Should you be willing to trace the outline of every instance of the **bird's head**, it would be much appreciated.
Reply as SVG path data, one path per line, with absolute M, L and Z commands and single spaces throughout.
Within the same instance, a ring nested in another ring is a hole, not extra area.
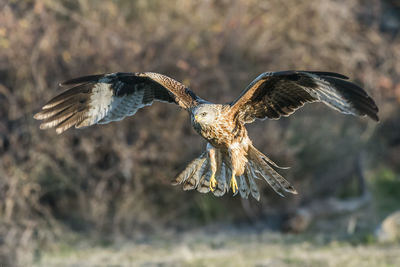
M 219 113 L 217 108 L 210 104 L 204 104 L 196 107 L 192 114 L 192 118 L 193 122 L 202 125 L 210 125 L 214 123 Z

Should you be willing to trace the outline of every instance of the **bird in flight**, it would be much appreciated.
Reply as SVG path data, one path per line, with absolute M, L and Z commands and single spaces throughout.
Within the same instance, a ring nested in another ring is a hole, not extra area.
M 127 116 L 132 116 L 141 108 L 151 105 L 154 101 L 158 101 L 176 104 L 189 113 L 191 124 L 197 133 L 207 140 L 206 150 L 191 162 L 173 181 L 174 185 L 183 183 L 183 190 L 196 189 L 200 192 L 205 193 L 212 191 L 215 196 L 222 196 L 231 189 L 234 194 L 240 193 L 241 197 L 247 198 L 250 194 L 259 201 L 260 195 L 255 179 L 265 180 L 275 192 L 284 197 L 285 192 L 297 194 L 293 186 L 274 169 L 280 167 L 253 146 L 246 129 L 245 124 L 264 119 L 278 119 L 282 116 L 288 116 L 308 102 L 321 102 L 343 113 L 361 116 L 365 115 L 379 122 L 377 106 L 371 97 L 360 87 L 348 81 L 346 76 L 330 72 L 306 71 L 264 72 L 248 85 L 237 99 L 227 104 L 215 104 L 202 99 L 180 82 L 161 74 L 150 72 L 124 73 L 120 72 L 115 73 L 86 76 L 69 80 L 60 84 L 71 88 L 52 99 L 42 107 L 41 111 L 34 115 L 35 119 L 42 120 L 41 129 L 55 128 L 58 135 L 71 127 L 80 128 L 122 120 Z

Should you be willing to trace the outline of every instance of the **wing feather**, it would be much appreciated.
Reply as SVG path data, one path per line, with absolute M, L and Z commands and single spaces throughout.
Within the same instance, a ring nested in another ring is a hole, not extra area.
M 60 84 L 62 86 L 71 86 L 71 88 L 55 97 L 43 106 L 42 111 L 35 114 L 34 119 L 43 120 L 40 128 L 44 129 L 56 127 L 57 133 L 61 133 L 73 126 L 77 128 L 86 127 L 97 123 L 102 124 L 120 120 L 128 116 L 134 115 L 139 109 L 150 105 L 155 101 L 174 103 L 185 109 L 189 109 L 193 106 L 197 105 L 202 100 L 198 97 L 184 85 L 166 76 L 156 73 L 147 72 L 141 73 L 122 73 L 117 73 L 85 76 L 66 81 Z
M 353 83 L 346 81 L 347 77 L 340 74 L 329 72 L 287 71 L 271 72 L 263 73 L 254 80 L 231 105 L 231 109 L 238 119 L 246 123 L 252 122 L 256 119 L 278 119 L 282 116 L 288 116 L 307 103 L 316 102 L 322 102 L 331 107 L 343 113 L 362 116 L 366 115 L 376 121 L 380 120 L 377 115 L 378 109 L 372 98 L 360 87 Z

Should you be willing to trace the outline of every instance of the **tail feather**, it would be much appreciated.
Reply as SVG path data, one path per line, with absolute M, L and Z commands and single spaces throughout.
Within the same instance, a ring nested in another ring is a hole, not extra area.
M 263 156 L 262 159 L 268 164 L 272 165 L 274 167 L 281 169 L 290 169 L 290 167 L 283 167 L 278 165 L 266 156 L 265 155 L 261 155 Z
M 194 166 L 193 172 L 192 173 L 184 183 L 183 188 L 185 191 L 195 189 L 198 185 L 202 175 L 204 169 L 206 164 L 206 158 L 200 158 L 196 163 Z
M 249 178 L 253 178 L 264 179 L 272 188 L 276 193 L 283 197 L 284 197 L 281 186 L 280 185 L 273 176 L 268 173 L 265 167 L 269 165 L 264 161 L 263 161 L 261 157 L 262 153 L 256 153 L 259 151 L 253 151 L 252 152 L 253 148 L 250 148 L 248 155 L 249 156 L 249 160 L 250 168 L 253 174 L 249 176 Z
M 242 198 L 246 198 L 247 199 L 250 192 L 250 188 L 249 188 L 247 183 L 246 180 L 245 175 L 242 175 L 238 178 L 240 179 L 239 184 L 239 191 Z
M 187 166 L 176 178 L 172 183 L 174 185 L 180 184 L 184 183 L 184 190 L 189 190 L 195 188 L 198 184 L 205 167 L 203 167 L 205 164 L 207 159 L 205 151 L 204 153 L 187 165 Z
M 250 188 L 250 192 L 253 198 L 259 201 L 260 197 L 260 194 L 254 178 L 260 179 L 255 175 L 254 170 L 251 166 L 247 165 L 246 164 L 246 169 L 245 176 L 247 176 L 247 180 L 249 181 Z M 252 162 L 250 162 L 250 165 L 252 165 Z
M 277 166 L 274 162 L 267 157 L 255 148 L 251 147 L 248 153 L 249 161 L 251 165 L 255 171 L 255 173 L 264 178 L 277 194 L 284 196 L 282 190 L 293 194 L 297 194 L 297 192 L 291 184 L 271 167 L 270 165 Z
M 217 185 L 214 191 L 213 192 L 214 195 L 218 197 L 223 196 L 228 190 L 229 192 L 229 186 L 228 186 L 226 178 L 231 176 L 227 176 L 226 166 L 225 163 L 222 162 L 221 164 L 221 168 L 218 170 L 217 168 L 216 177 L 217 181 Z
M 197 189 L 198 192 L 203 193 L 208 193 L 210 190 L 209 186 L 209 182 L 211 175 L 211 170 L 208 166 L 208 169 L 203 173 L 198 186 Z
M 270 176 L 271 174 L 276 181 L 277 181 L 284 191 L 294 194 L 297 194 L 297 192 L 293 186 L 283 177 L 278 173 L 271 167 L 267 164 L 265 164 L 265 166 L 268 170 L 270 174 Z
M 255 172 L 255 173 L 263 178 L 271 187 L 276 193 L 282 197 L 286 197 L 285 196 L 282 191 L 282 188 L 278 182 L 271 176 L 265 173 L 263 170 L 257 169 Z

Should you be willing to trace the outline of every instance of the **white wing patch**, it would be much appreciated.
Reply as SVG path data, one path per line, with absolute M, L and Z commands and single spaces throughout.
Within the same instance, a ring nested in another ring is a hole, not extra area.
M 87 115 L 90 119 L 90 124 L 94 124 L 104 118 L 109 110 L 111 105 L 114 100 L 113 94 L 113 90 L 111 88 L 111 84 L 105 83 L 100 82 L 100 83 L 95 84 L 92 91 L 92 95 L 90 97 L 89 104 L 90 108 Z
M 124 95 L 120 97 L 114 95 L 112 101 L 105 116 L 97 123 L 101 124 L 105 124 L 113 121 L 117 121 L 121 120 L 127 116 L 132 116 L 141 108 L 152 104 L 152 102 L 143 105 L 143 97 L 146 89 L 139 89 L 137 88 L 133 94 Z
M 100 82 L 95 84 L 89 100 L 89 109 L 86 115 L 87 119 L 77 125 L 78 128 L 96 124 L 105 124 L 114 121 L 118 121 L 128 116 L 134 115 L 139 109 L 152 103 L 143 104 L 143 97 L 145 93 L 145 88 L 135 88 L 134 93 L 120 96 L 115 96 L 111 87 L 116 85 L 105 82 Z

